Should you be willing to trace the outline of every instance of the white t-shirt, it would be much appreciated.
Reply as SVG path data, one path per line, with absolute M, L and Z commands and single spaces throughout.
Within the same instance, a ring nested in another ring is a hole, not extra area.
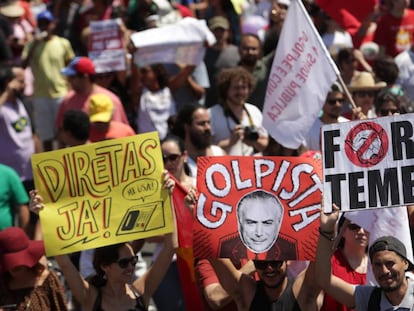
M 230 138 L 232 132 L 237 124 L 230 116 L 225 115 L 222 105 L 218 104 L 210 108 L 209 109 L 211 123 L 212 139 L 213 144 L 217 144 L 222 140 Z M 268 134 L 262 125 L 262 121 L 263 119 L 261 111 L 254 105 L 247 103 L 246 102 L 245 107 L 252 120 L 255 127 L 261 136 L 267 136 Z M 245 144 L 240 140 L 235 144 L 225 149 L 228 155 L 254 155 L 254 148 L 246 144 Z M 248 116 L 246 116 L 241 121 L 240 119 L 241 125 L 246 127 L 251 126 Z

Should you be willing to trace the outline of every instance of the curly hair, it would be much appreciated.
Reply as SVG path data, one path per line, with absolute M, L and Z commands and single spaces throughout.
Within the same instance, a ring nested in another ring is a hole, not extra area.
M 231 68 L 223 69 L 219 74 L 217 78 L 217 88 L 219 97 L 224 103 L 227 98 L 227 93 L 230 86 L 232 80 L 236 79 L 239 81 L 247 82 L 250 92 L 252 89 L 254 84 L 252 74 L 245 69 L 240 67 Z

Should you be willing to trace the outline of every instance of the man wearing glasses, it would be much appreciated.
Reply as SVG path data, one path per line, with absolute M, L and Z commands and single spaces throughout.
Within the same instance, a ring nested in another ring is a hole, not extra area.
M 320 146 L 321 138 L 321 127 L 325 124 L 330 124 L 349 121 L 347 118 L 341 116 L 342 111 L 345 98 L 344 91 L 339 83 L 334 83 L 329 91 L 324 105 L 322 109 L 322 113 L 320 117 L 316 119 L 309 132 L 304 142 L 305 147 L 309 150 L 321 150 L 321 144 Z

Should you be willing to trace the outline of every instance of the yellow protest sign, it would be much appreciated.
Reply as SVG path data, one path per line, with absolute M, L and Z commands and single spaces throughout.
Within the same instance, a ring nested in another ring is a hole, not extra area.
M 162 177 L 163 165 L 159 139 L 157 131 L 134 136 L 37 154 L 32 156 L 32 164 L 36 188 L 44 199 L 45 207 L 40 213 L 43 235 L 48 256 L 68 253 L 163 234 L 172 231 L 173 227 L 170 197 L 167 190 L 162 189 Z

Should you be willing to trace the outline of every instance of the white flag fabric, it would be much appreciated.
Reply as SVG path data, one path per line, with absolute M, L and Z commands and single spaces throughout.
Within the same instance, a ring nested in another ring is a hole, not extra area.
M 319 112 L 325 101 L 328 90 L 339 75 L 339 71 L 335 65 L 300 0 L 293 0 L 288 10 L 276 51 L 267 87 L 263 112 L 263 122 L 264 126 L 275 140 L 287 148 L 296 149 L 300 146 L 317 117 Z
M 379 209 L 365 210 L 344 213 L 346 218 L 367 230 L 370 234 L 369 244 L 371 245 L 379 237 L 391 235 L 398 239 L 405 245 L 407 253 L 407 259 L 413 262 L 413 253 L 408 216 L 407 209 L 404 205 L 400 207 L 391 207 Z M 376 284 L 376 282 L 369 264 L 367 272 L 367 284 Z

